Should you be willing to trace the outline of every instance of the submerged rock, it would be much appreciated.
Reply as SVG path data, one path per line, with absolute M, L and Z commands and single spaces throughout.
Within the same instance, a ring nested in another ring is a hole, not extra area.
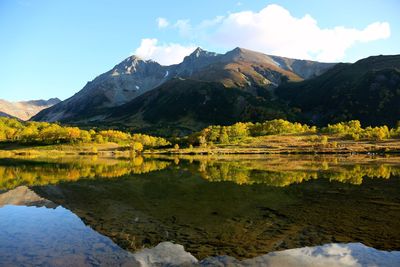
M 186 265 L 188 266 L 197 263 L 197 259 L 190 253 L 185 251 L 183 246 L 178 244 L 174 244 L 170 242 L 162 242 L 155 247 L 150 249 L 144 249 L 141 251 L 133 254 L 134 258 L 137 262 L 138 266 L 144 267 L 151 266 L 179 266 Z

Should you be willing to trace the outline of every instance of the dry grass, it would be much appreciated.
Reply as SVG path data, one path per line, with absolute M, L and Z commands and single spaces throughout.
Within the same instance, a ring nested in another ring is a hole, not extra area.
M 130 150 L 126 146 L 122 146 L 115 143 L 111 143 L 99 144 L 92 143 L 88 144 L 63 144 L 57 145 L 35 146 L 26 146 L 20 145 L 4 146 L 0 147 L 0 157 L 12 157 L 16 156 L 33 157 L 45 157 L 50 158 L 71 155 L 98 155 L 108 157 L 108 156 L 119 157 L 129 157 Z
M 250 138 L 241 143 L 230 145 L 217 145 L 210 147 L 196 147 L 192 149 L 186 148 L 177 150 L 171 149 L 156 150 L 151 153 L 189 154 L 279 154 L 290 153 L 297 154 L 344 154 L 361 153 L 365 154 L 370 153 L 400 153 L 400 139 L 391 139 L 380 141 L 358 141 L 348 140 L 330 135 L 325 135 L 328 139 L 324 141 L 322 135 L 303 134 L 301 135 L 275 135 Z

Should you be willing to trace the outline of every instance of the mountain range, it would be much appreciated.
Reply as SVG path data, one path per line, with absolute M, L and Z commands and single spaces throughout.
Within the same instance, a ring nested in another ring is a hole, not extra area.
M 0 117 L 6 117 L 17 118 L 23 120 L 28 120 L 42 110 L 50 107 L 62 101 L 57 98 L 52 98 L 48 100 L 34 100 L 28 101 L 12 102 L 0 99 Z
M 400 119 L 400 55 L 394 55 L 392 56 L 373 56 L 360 60 L 353 64 L 338 64 L 320 76 L 300 83 L 288 83 L 279 87 L 277 94 L 279 98 L 286 101 L 289 106 L 297 109 L 299 113 L 298 120 L 318 125 L 325 125 L 329 123 L 334 123 L 342 121 L 359 120 L 365 125 L 380 125 L 385 124 L 391 126 L 395 126 Z
M 299 121 L 318 125 L 350 119 L 359 119 L 364 123 L 373 125 L 383 123 L 394 124 L 399 116 L 399 78 L 400 56 L 380 56 L 367 58 L 352 64 L 346 63 L 324 63 L 269 55 L 241 48 L 236 48 L 224 54 L 209 52 L 198 47 L 193 53 L 185 57 L 182 63 L 168 66 L 163 66 L 152 60 L 143 60 L 136 56 L 129 57 L 92 81 L 87 83 L 82 90 L 70 98 L 40 112 L 31 119 L 41 121 L 58 121 L 70 124 L 124 128 L 160 134 L 181 134 L 191 132 L 212 124 L 229 124 L 239 121 L 260 121 L 277 118 Z
M 58 121 L 67 123 L 88 124 L 105 123 L 141 127 L 150 127 L 156 123 L 162 123 L 163 115 L 168 117 L 164 124 L 169 124 L 171 117 L 175 124 L 182 123 L 182 119 L 190 122 L 191 110 L 196 113 L 189 101 L 201 101 L 200 105 L 208 113 L 213 113 L 213 109 L 208 105 L 220 105 L 220 109 L 224 109 L 232 103 L 238 107 L 229 107 L 231 114 L 230 122 L 246 118 L 251 115 L 242 114 L 247 110 L 259 110 L 265 113 L 275 113 L 276 109 L 269 96 L 278 85 L 290 81 L 301 81 L 321 74 L 335 65 L 331 63 L 321 63 L 313 61 L 299 60 L 275 56 L 271 56 L 241 48 L 236 48 L 224 54 L 211 53 L 198 47 L 193 53 L 185 57 L 182 63 L 168 66 L 163 66 L 151 60 L 143 60 L 135 56 L 129 57 L 92 81 L 87 83 L 85 87 L 75 95 L 60 103 L 37 114 L 33 119 L 53 122 Z M 177 98 L 187 98 L 188 103 L 165 103 L 176 108 L 175 112 L 179 118 L 175 120 L 171 114 L 160 114 L 160 119 L 155 118 L 159 109 L 169 113 L 168 107 L 161 107 L 160 99 L 153 99 L 156 92 L 161 92 L 162 97 Z M 223 115 L 219 121 L 211 114 L 211 121 L 204 117 L 200 122 L 194 118 L 192 125 L 196 128 L 209 123 L 224 123 Z M 139 108 L 138 102 L 147 103 L 152 98 L 155 111 L 149 106 Z M 221 93 L 226 94 L 228 98 L 221 95 L 217 101 L 208 94 L 211 90 L 215 97 Z M 129 110 L 129 107 L 136 107 L 136 111 Z M 168 93 L 170 87 L 175 89 Z M 182 92 L 185 96 L 178 97 Z M 194 85 L 197 89 L 193 91 Z

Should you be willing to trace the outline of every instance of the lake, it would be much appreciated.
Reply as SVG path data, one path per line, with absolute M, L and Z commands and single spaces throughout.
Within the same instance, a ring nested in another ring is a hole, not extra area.
M 129 158 L 101 158 L 96 156 L 40 158 L 32 157 L 0 158 L 0 262 L 2 266 L 188 266 L 254 266 L 400 266 L 400 157 L 351 155 L 351 156 L 269 155 L 188 156 L 152 156 Z

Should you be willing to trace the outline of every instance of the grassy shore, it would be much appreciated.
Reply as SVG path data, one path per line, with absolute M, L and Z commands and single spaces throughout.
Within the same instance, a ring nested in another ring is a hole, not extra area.
M 249 137 L 233 144 L 208 144 L 207 146 L 191 147 L 151 149 L 146 149 L 141 153 L 148 154 L 356 154 L 400 154 L 400 139 L 387 139 L 379 141 L 364 140 L 354 141 L 332 135 L 298 134 L 287 134 L 285 135 L 273 135 L 257 137 Z M 61 155 L 98 155 L 110 157 L 111 156 L 130 156 L 130 148 L 126 144 L 125 146 L 111 143 L 98 144 L 94 143 L 80 144 L 43 145 L 39 146 L 24 145 L 13 143 L 6 143 L 0 144 L 0 155 L 40 155 L 44 156 Z
M 80 144 L 70 144 L 48 145 L 25 145 L 14 143 L 4 143 L 0 144 L 0 157 L 13 156 L 34 156 L 55 157 L 71 155 L 71 156 L 84 155 L 98 155 L 106 157 L 121 156 L 129 156 L 130 152 L 129 146 L 124 146 L 114 143 L 110 143 L 98 144 L 94 143 Z
M 385 153 L 390 154 L 400 153 L 400 139 L 389 139 L 378 141 L 368 141 L 358 140 L 360 141 L 349 140 L 332 135 L 322 135 L 324 136 L 305 134 L 294 134 L 290 135 L 273 135 L 257 137 L 251 137 L 234 144 L 214 145 L 208 145 L 203 147 L 183 148 L 177 149 L 173 148 L 153 150 L 148 150 L 144 153 L 161 154 L 347 154 L 356 153 L 363 154 L 374 153 L 383 154 Z

